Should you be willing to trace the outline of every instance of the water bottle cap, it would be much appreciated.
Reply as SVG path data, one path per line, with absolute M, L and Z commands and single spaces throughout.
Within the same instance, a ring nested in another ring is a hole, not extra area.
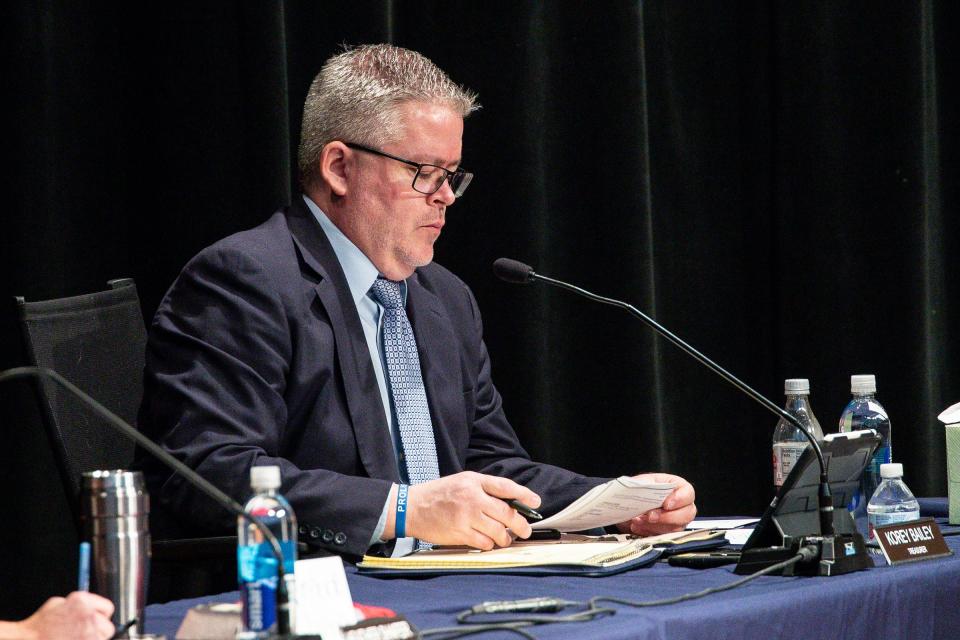
M 269 490 L 278 489 L 281 485 L 281 476 L 279 466 L 273 465 L 267 465 L 263 466 L 255 466 L 250 468 L 250 479 L 251 487 L 255 490 Z
M 875 375 L 871 374 L 867 375 L 851 375 L 851 393 L 857 394 L 870 393 L 876 393 L 876 384 Z
M 784 385 L 784 391 L 786 395 L 809 395 L 810 391 L 809 379 L 786 379 Z
M 881 464 L 880 471 L 881 478 L 887 479 L 888 478 L 899 478 L 903 476 L 903 467 L 902 463 L 885 463 Z

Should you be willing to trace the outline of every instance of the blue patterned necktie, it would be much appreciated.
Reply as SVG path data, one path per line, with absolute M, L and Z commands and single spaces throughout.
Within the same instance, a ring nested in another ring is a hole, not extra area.
M 403 452 L 401 462 L 405 464 L 409 483 L 416 484 L 440 478 L 433 429 L 413 330 L 406 313 L 400 283 L 378 277 L 370 291 L 372 297 L 384 307 L 384 313 L 381 343 L 386 364 L 390 390 Z

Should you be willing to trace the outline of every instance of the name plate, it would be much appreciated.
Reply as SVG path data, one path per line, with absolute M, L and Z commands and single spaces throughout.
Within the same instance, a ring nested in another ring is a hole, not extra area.
M 926 518 L 915 521 L 882 526 L 874 528 L 874 534 L 888 564 L 896 564 L 948 556 L 953 553 L 947 545 L 934 519 Z

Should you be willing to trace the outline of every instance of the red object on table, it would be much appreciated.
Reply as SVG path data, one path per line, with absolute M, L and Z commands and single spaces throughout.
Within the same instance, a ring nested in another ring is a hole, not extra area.
M 394 611 L 386 608 L 377 606 L 360 604 L 355 602 L 353 606 L 360 614 L 365 619 L 383 617 L 391 618 L 397 615 Z

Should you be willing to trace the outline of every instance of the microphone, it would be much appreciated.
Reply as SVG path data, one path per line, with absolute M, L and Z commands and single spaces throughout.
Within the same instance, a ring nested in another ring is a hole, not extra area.
M 277 562 L 278 580 L 276 596 L 277 620 L 277 635 L 270 638 L 276 640 L 300 638 L 320 640 L 320 636 L 290 634 L 289 598 L 284 577 L 283 554 L 276 536 L 263 522 L 244 511 L 242 506 L 192 469 L 178 460 L 129 424 L 53 370 L 39 367 L 17 367 L 0 372 L 0 383 L 21 378 L 45 379 L 55 383 L 84 404 L 116 431 L 125 437 L 134 441 L 172 470 L 185 478 L 189 483 L 212 499 L 224 509 L 254 525 L 269 542 Z
M 508 258 L 498 258 L 493 265 L 494 274 L 508 282 L 521 284 L 536 281 L 542 281 L 554 286 L 574 292 L 593 301 L 621 308 L 638 318 L 659 334 L 762 406 L 799 429 L 809 441 L 818 460 L 820 471 L 820 483 L 818 493 L 818 509 L 820 533 L 826 543 L 834 544 L 833 503 L 826 465 L 821 448 L 816 439 L 799 420 L 729 372 L 656 321 L 628 303 L 598 295 L 569 283 L 538 274 L 527 264 Z
M 525 284 L 531 282 L 534 276 L 536 275 L 531 267 L 525 264 L 515 260 L 502 257 L 493 262 L 493 267 L 494 273 L 501 279 L 508 282 L 520 284 Z

